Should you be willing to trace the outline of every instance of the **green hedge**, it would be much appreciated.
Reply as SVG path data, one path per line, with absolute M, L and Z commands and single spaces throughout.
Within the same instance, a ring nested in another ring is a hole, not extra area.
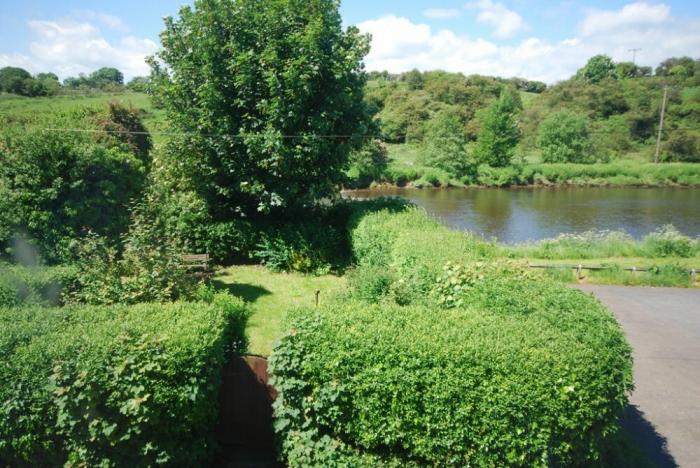
M 492 312 L 482 308 L 436 310 L 424 307 L 387 305 L 336 304 L 316 313 L 312 310 L 301 311 L 293 323 L 293 332 L 281 341 L 270 360 L 275 386 L 281 395 L 275 404 L 276 430 L 281 434 L 284 454 L 291 466 L 349 465 L 516 466 L 566 465 L 598 460 L 606 438 L 617 429 L 617 418 L 626 403 L 626 393 L 631 387 L 631 353 L 614 319 L 600 304 L 581 293 L 561 287 L 547 291 L 548 301 L 565 307 L 533 307 L 521 311 L 509 308 Z M 519 304 L 533 297 L 534 293 L 523 297 Z M 530 283 L 531 291 L 543 290 Z
M 226 360 L 245 349 L 244 329 L 247 313 L 243 302 L 226 294 L 218 294 L 204 302 L 101 307 L 0 309 L 0 425 L 0 466 L 49 466 L 85 464 L 89 466 L 151 466 L 159 464 L 190 466 L 201 464 L 211 455 L 221 368 Z
M 428 216 L 424 210 L 410 207 L 398 213 L 387 210 L 382 210 L 358 216 L 350 226 L 350 234 L 353 253 L 359 268 L 372 266 L 385 268 L 396 273 L 392 291 L 397 302 L 404 304 L 422 302 L 433 286 L 434 281 L 447 261 L 467 261 L 493 257 L 497 251 L 496 246 L 470 234 L 450 230 L 436 220 Z
M 607 445 L 614 443 L 619 418 L 632 386 L 631 350 L 613 316 L 595 299 L 515 263 L 489 260 L 495 255 L 494 246 L 466 234 L 447 230 L 418 209 L 394 213 L 383 211 L 357 214 L 350 226 L 352 244 L 358 267 L 350 279 L 351 293 L 319 310 L 301 310 L 291 314 L 290 333 L 280 341 L 269 361 L 274 384 L 280 395 L 275 405 L 276 426 L 286 461 L 292 466 L 562 466 L 600 463 Z
M 7 264 L 0 262 L 0 307 L 13 307 L 25 304 L 29 305 L 52 306 L 61 305 L 64 301 L 64 296 L 75 287 L 77 268 L 73 266 L 39 267 L 28 267 Z

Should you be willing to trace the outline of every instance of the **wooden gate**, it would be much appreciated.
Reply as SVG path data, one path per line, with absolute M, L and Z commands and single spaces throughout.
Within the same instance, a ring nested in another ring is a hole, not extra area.
M 242 356 L 234 359 L 225 366 L 222 375 L 222 384 L 220 396 L 220 412 L 217 427 L 217 438 L 228 460 L 235 459 L 241 461 L 241 457 L 250 462 L 252 466 L 262 466 L 275 460 L 275 445 L 272 424 L 272 403 L 276 397 L 276 392 L 268 383 L 267 359 L 256 356 Z

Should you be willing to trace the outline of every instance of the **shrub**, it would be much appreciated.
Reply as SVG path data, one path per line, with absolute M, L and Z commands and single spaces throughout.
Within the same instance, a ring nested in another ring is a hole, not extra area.
M 0 357 L 3 363 L 0 372 L 0 464 L 12 466 L 38 465 L 137 466 L 169 465 L 192 466 L 206 462 L 213 449 L 213 428 L 217 415 L 217 401 L 221 370 L 226 360 L 245 349 L 244 331 L 247 312 L 241 300 L 220 293 L 209 303 L 144 304 L 136 306 L 86 307 L 55 309 L 0 309 Z
M 541 281 L 527 281 L 511 293 L 508 288 L 520 284 L 514 277 L 494 286 L 481 281 L 482 289 L 472 294 L 466 308 L 439 310 L 424 307 L 372 306 L 351 303 L 330 305 L 318 312 L 303 310 L 293 314 L 291 333 L 281 340 L 270 359 L 273 383 L 280 393 L 275 405 L 275 427 L 281 439 L 283 453 L 290 466 L 448 466 L 559 466 L 598 461 L 602 444 L 616 432 L 618 416 L 627 403 L 626 394 L 631 387 L 631 352 L 613 317 L 595 299 L 563 286 L 545 287 Z M 485 301 L 498 298 L 498 306 L 492 309 Z
M 182 251 L 174 241 L 166 237 L 148 209 L 147 204 L 136 207 L 130 233 L 123 239 L 124 249 L 120 256 L 115 248 L 109 246 L 107 240 L 90 233 L 81 244 L 78 255 L 79 258 L 75 292 L 70 297 L 71 302 L 94 304 L 114 304 L 118 303 L 133 304 L 144 302 L 165 302 L 192 297 L 196 287 L 196 280 L 182 262 Z
M 348 276 L 348 282 L 352 297 L 360 301 L 368 303 L 377 303 L 390 294 L 394 280 L 393 276 L 385 267 L 371 266 L 365 266 L 354 269 Z
M 594 162 L 590 133 L 587 118 L 566 109 L 551 115 L 540 124 L 537 143 L 542 152 L 542 160 L 547 163 L 564 162 L 579 163 Z
M 365 215 L 350 231 L 353 254 L 360 267 L 369 266 L 382 267 L 390 270 L 395 280 L 392 286 L 392 297 L 400 304 L 423 303 L 433 286 L 435 278 L 439 275 L 446 262 L 456 259 L 465 260 L 473 260 L 491 257 L 495 252 L 495 247 L 470 234 L 452 231 L 430 217 L 422 209 L 410 209 L 398 214 L 387 211 L 381 211 Z
M 700 242 L 694 241 L 683 235 L 671 225 L 667 225 L 652 233 L 646 236 L 643 240 L 643 247 L 646 251 L 648 256 L 656 258 L 661 257 L 691 257 L 695 253 L 700 251 Z
M 370 182 L 380 180 L 387 167 L 388 161 L 388 155 L 386 146 L 380 140 L 369 140 L 360 148 L 350 153 L 349 160 L 351 170 L 354 169 L 357 174 L 358 183 L 363 186 L 367 186 Z
M 21 305 L 56 306 L 64 303 L 65 295 L 74 290 L 77 272 L 77 268 L 71 265 L 50 267 L 41 266 L 29 267 L 0 263 L 0 307 L 13 307 Z
M 326 273 L 339 264 L 339 257 L 342 258 L 341 235 L 334 230 L 332 226 L 321 227 L 316 225 L 291 225 L 262 234 L 262 240 L 257 249 L 252 255 L 264 265 L 274 271 L 293 271 L 322 274 Z
M 150 165 L 148 136 L 141 135 L 133 139 L 124 133 L 105 134 L 95 130 L 129 131 L 141 128 L 139 116 L 132 110 L 111 104 L 107 109 L 85 109 L 67 114 L 52 114 L 18 125 L 2 121 L 0 132 L 0 233 L 0 248 L 10 248 L 10 236 L 17 232 L 24 232 L 34 240 L 42 257 L 52 263 L 71 260 L 71 245 L 81 237 L 87 228 L 115 240 L 128 228 L 130 204 L 141 192 Z M 47 132 L 42 128 L 77 128 L 86 132 Z
M 464 126 L 457 115 L 453 111 L 443 110 L 428 122 L 425 140 L 425 164 L 445 171 L 453 177 L 461 177 L 470 171 L 472 164 L 467 153 Z

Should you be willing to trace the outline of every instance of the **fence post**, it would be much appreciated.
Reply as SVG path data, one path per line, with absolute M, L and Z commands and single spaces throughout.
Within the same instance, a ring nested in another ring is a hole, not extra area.
M 316 290 L 315 293 L 315 306 L 317 307 L 319 306 L 319 302 L 320 290 Z

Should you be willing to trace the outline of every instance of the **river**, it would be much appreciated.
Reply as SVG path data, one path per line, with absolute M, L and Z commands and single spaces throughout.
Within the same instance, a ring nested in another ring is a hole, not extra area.
M 678 188 L 619 188 L 560 187 L 556 188 L 521 188 L 407 189 L 357 190 L 345 192 L 345 196 L 355 198 L 374 198 L 382 196 L 398 196 L 406 198 L 420 206 L 452 228 L 474 232 L 486 238 L 508 243 L 514 243 L 555 237 L 561 233 L 579 233 L 591 230 L 622 230 L 636 238 L 640 238 L 664 225 L 671 224 L 681 232 L 692 237 L 700 236 L 700 189 Z

